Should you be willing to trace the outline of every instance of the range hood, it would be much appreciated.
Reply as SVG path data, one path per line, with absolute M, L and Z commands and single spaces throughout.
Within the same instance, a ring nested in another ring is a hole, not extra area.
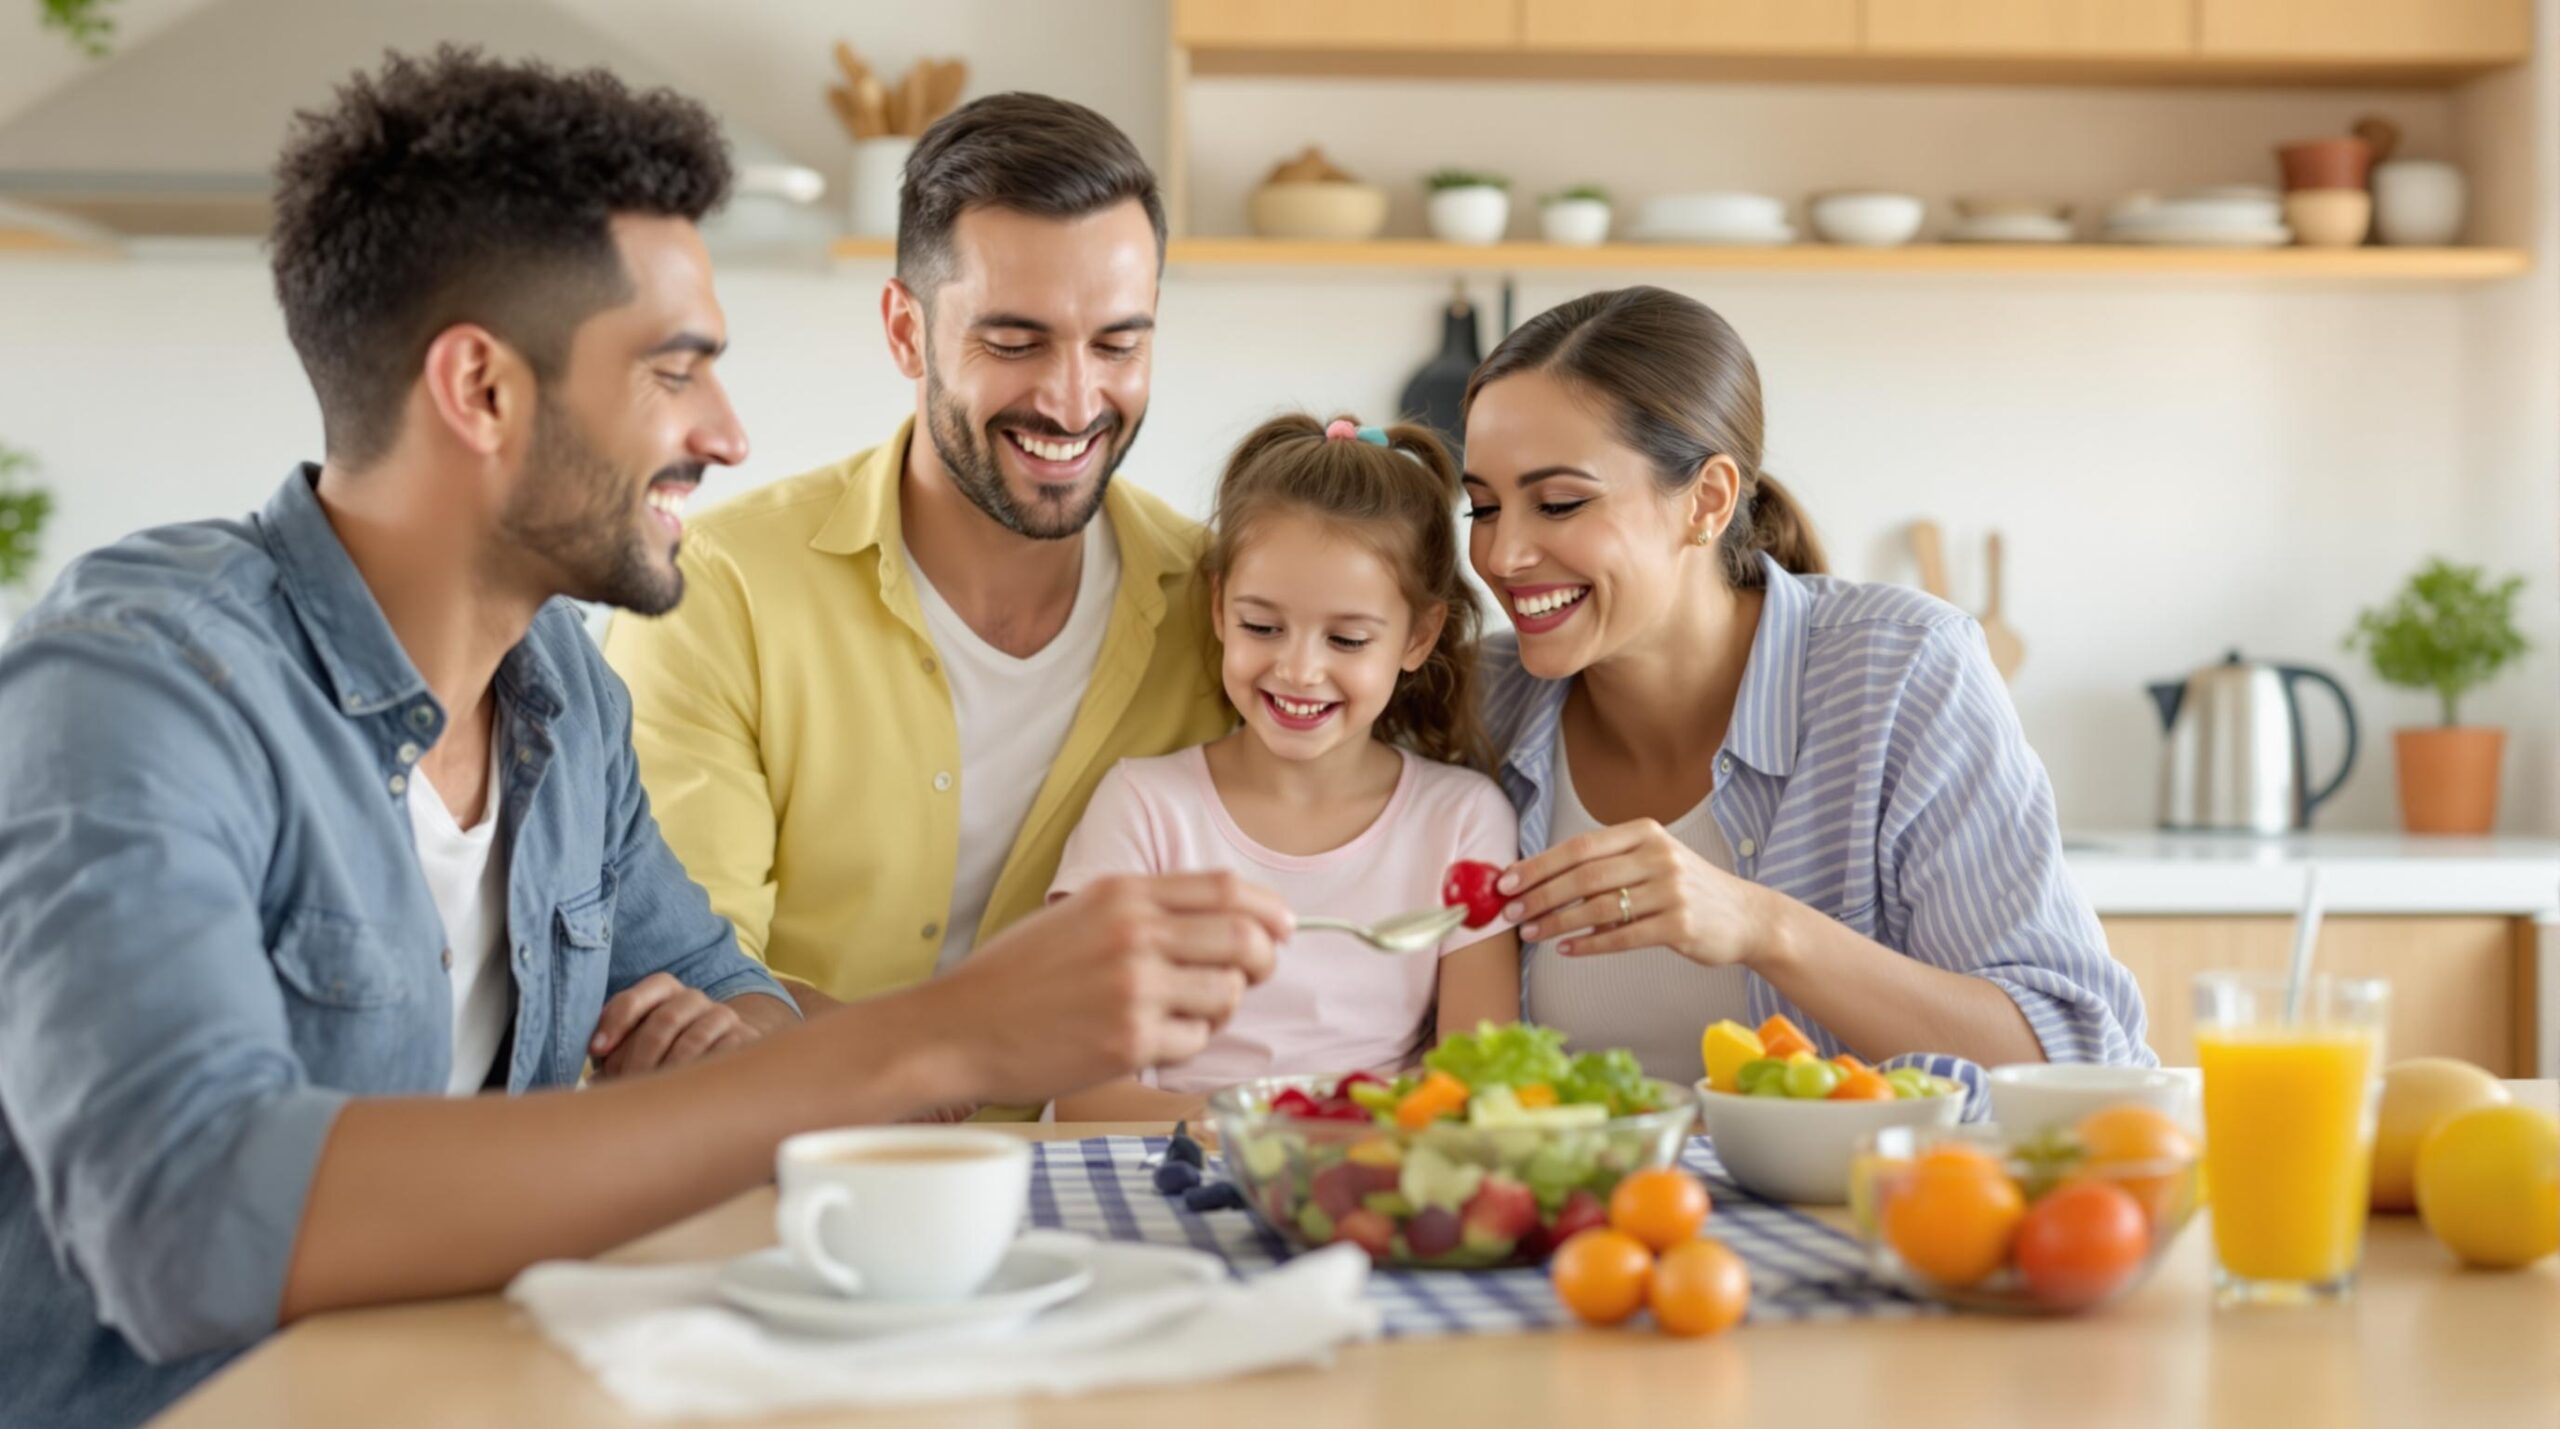
M 475 45 L 497 58 L 540 60 L 560 68 L 606 67 L 635 87 L 684 87 L 607 35 L 541 0 L 215 0 L 0 124 L 0 227 L 60 242 L 144 239 L 258 239 L 269 227 L 272 166 L 295 111 L 323 105 L 351 73 L 376 69 L 387 49 L 422 55 L 445 41 Z M 723 121 L 740 177 L 734 209 L 705 227 L 714 242 L 822 250 L 835 228 L 832 216 L 807 207 L 826 185 L 761 135 Z

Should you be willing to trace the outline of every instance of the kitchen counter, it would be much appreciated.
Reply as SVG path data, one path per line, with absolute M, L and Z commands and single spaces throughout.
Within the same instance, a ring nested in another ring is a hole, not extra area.
M 2303 868 L 2315 862 L 2322 868 L 2323 907 L 2332 915 L 2484 914 L 2530 918 L 2560 916 L 2560 839 L 2513 837 L 2462 838 L 2377 834 L 2310 834 L 2275 837 L 2142 831 L 2070 833 L 2063 840 L 2068 867 L 2099 915 L 2291 915 L 2300 903 Z

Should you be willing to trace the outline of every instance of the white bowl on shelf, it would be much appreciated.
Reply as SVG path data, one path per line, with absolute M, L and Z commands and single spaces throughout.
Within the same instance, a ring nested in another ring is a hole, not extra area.
M 1736 191 L 1712 191 L 1659 195 L 1644 202 L 1637 226 L 1642 230 L 1666 233 L 1731 232 L 1765 233 L 1786 227 L 1786 206 L 1783 200 L 1766 195 Z
M 1435 237 L 1447 242 L 1480 246 L 1495 244 L 1503 238 L 1509 219 L 1509 193 L 1504 189 L 1485 184 L 1431 191 L 1427 206 L 1427 225 Z
M 2020 244 L 2058 244 L 2073 241 L 2074 229 L 2068 220 L 2051 215 L 2018 212 L 1988 214 L 1962 219 L 1944 234 L 1945 241 L 1956 243 Z
M 1610 205 L 1604 200 L 1589 198 L 1548 200 L 1540 209 L 1541 232 L 1545 241 L 1559 245 L 1583 247 L 1598 246 L 1607 239 L 1612 216 Z
M 1917 235 L 1926 217 L 1926 203 L 1915 195 L 1875 192 L 1832 193 L 1815 198 L 1808 207 L 1813 231 L 1830 243 L 1863 247 L 1892 247 L 1908 243 Z

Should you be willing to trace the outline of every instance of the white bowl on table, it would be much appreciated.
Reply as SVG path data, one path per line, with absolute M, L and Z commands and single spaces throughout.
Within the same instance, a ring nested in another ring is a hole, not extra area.
M 1828 242 L 1847 246 L 1892 247 L 1910 242 L 1918 233 L 1926 216 L 1926 202 L 1914 195 L 1878 192 L 1833 193 L 1814 198 L 1807 212 L 1816 233 Z
M 2055 1127 L 2069 1128 L 2091 1113 L 2116 1105 L 2137 1104 L 2159 1111 L 2193 1130 L 2200 1126 L 2195 1076 L 2170 1069 L 2071 1063 L 2024 1063 L 1990 1069 L 1987 1079 L 1993 1119 L 2008 1135 L 2024 1138 Z
M 1708 1136 L 1727 1174 L 1746 1190 L 1770 1200 L 1827 1205 L 1847 1203 L 1853 1156 L 1866 1138 L 1887 1127 L 1949 1127 L 1959 1122 L 1966 1097 L 1962 1089 L 1928 1098 L 1863 1101 L 1802 1100 L 1717 1092 L 1702 1080 L 1696 1087 Z

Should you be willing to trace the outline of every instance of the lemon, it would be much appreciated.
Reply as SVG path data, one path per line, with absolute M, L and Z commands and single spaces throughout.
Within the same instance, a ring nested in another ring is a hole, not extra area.
M 1704 1029 L 1701 1046 L 1702 1059 L 1712 1090 L 1739 1094 L 1739 1070 L 1746 1063 L 1765 1056 L 1761 1040 L 1753 1030 L 1731 1020 L 1721 1020 Z
M 2420 1058 L 2397 1062 L 2385 1070 L 2373 1144 L 2370 1204 L 2376 1212 L 2406 1212 L 2414 1209 L 2414 1174 L 2417 1149 L 2425 1135 L 2451 1116 L 2480 1107 L 2508 1104 L 2510 1096 L 2504 1085 L 2487 1071 L 2471 1064 L 2450 1058 Z
M 2471 1265 L 2498 1268 L 2519 1267 L 2560 1250 L 2560 1121 L 2529 1108 L 2508 1105 L 2472 1109 L 2441 1122 L 2418 1146 L 2415 1181 L 2418 1212 L 2430 1232 L 2460 1259 Z

